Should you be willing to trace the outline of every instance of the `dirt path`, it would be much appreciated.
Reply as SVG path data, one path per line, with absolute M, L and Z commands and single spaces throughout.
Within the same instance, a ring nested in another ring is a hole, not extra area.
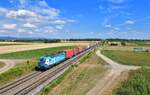
M 4 63 L 6 65 L 1 68 L 0 69 L 0 74 L 7 71 L 8 70 L 12 68 L 18 63 L 20 63 L 24 61 L 25 60 L 0 60 L 0 62 Z
M 109 64 L 111 69 L 108 72 L 97 84 L 94 88 L 89 91 L 86 95 L 111 95 L 109 94 L 111 93 L 108 94 L 108 92 L 112 92 L 110 91 L 113 89 L 114 85 L 118 83 L 120 80 L 117 80 L 121 77 L 119 76 L 123 76 L 123 72 L 128 72 L 130 70 L 134 70 L 139 68 L 141 67 L 135 66 L 130 66 L 118 64 L 119 63 L 115 62 L 107 57 L 103 55 L 102 55 L 100 51 L 97 51 L 96 54 L 100 57 L 106 62 Z
M 0 54 L 8 53 L 12 52 L 23 51 L 28 50 L 39 49 L 53 47 L 65 46 L 69 46 L 78 45 L 76 46 L 81 45 L 89 45 L 89 43 L 54 43 L 48 44 L 40 43 L 36 44 L 38 43 L 34 44 L 28 45 L 18 45 L 8 46 L 4 46 L 0 47 Z

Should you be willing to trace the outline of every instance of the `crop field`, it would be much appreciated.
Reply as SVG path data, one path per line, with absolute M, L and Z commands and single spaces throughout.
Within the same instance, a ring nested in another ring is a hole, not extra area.
M 6 46 L 17 45 L 25 45 L 23 44 L 4 44 L 0 43 L 0 46 Z
M 28 45 L 32 43 L 30 43 L 18 42 L 0 42 L 0 47 L 3 46 L 7 46 L 20 45 Z
M 150 69 L 143 68 L 135 71 L 132 71 L 130 72 L 128 80 L 123 82 L 121 86 L 113 91 L 113 95 L 150 95 Z
M 131 65 L 142 66 L 150 66 L 150 53 L 148 52 L 141 52 L 127 51 L 123 51 L 109 50 L 103 50 L 102 53 L 112 59 L 118 62 L 119 63 L 127 65 Z
M 146 50 L 150 50 L 150 46 L 103 46 L 103 50 L 114 50 L 127 51 L 133 51 L 133 48 L 137 47 L 141 48 L 141 47 Z
M 78 65 L 75 65 L 69 68 L 69 70 L 65 72 L 62 76 L 55 80 L 50 84 L 46 87 L 45 88 L 40 95 L 85 95 L 89 90 L 90 89 L 94 87 L 99 80 L 103 77 L 105 69 L 102 64 L 104 63 L 99 57 L 92 53 L 88 55 L 81 59 Z
M 31 50 L 39 49 L 48 48 L 58 47 L 65 46 L 86 46 L 90 44 L 91 43 L 29 43 L 25 44 L 24 42 L 24 45 L 18 45 L 4 46 L 0 46 L 0 52 L 1 50 L 0 54 L 2 54 L 14 52 L 24 51 Z M 17 42 L 13 44 L 21 44 L 19 43 L 23 44 L 20 42 L 21 43 Z
M 54 53 L 60 51 L 67 49 L 70 49 L 76 47 L 74 46 L 64 46 L 60 47 L 56 47 L 50 48 L 39 49 L 33 50 L 23 51 L 10 53 L 4 54 L 0 54 L 0 59 L 25 59 L 38 58 L 43 55 L 48 54 Z

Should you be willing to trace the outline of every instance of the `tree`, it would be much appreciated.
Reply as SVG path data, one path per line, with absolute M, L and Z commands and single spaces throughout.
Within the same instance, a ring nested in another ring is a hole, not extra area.
M 123 46 L 126 46 L 126 43 L 125 42 L 121 42 L 122 47 Z

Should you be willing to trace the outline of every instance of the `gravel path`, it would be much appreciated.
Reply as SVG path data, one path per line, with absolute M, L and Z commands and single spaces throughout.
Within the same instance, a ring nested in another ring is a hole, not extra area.
M 109 90 L 109 93 L 111 89 L 112 91 L 112 86 L 115 86 L 112 84 L 115 84 L 120 81 L 116 80 L 121 76 L 123 72 L 126 72 L 130 70 L 135 70 L 141 67 L 135 66 L 130 66 L 118 64 L 119 63 L 115 62 L 102 54 L 101 53 L 99 49 L 96 53 L 99 57 L 100 57 L 107 63 L 108 63 L 111 69 L 107 71 L 106 75 L 100 80 L 94 88 L 89 91 L 86 95 L 111 95 L 109 94 L 105 94 L 108 93 Z
M 6 65 L 1 68 L 0 69 L 0 74 L 7 71 L 8 70 L 12 68 L 18 63 L 23 62 L 23 60 L 0 60 L 0 62 L 2 62 Z

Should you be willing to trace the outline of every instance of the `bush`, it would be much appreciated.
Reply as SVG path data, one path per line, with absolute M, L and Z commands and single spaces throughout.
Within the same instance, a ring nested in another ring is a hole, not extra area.
M 126 43 L 125 42 L 121 42 L 122 47 L 123 46 L 126 46 Z

